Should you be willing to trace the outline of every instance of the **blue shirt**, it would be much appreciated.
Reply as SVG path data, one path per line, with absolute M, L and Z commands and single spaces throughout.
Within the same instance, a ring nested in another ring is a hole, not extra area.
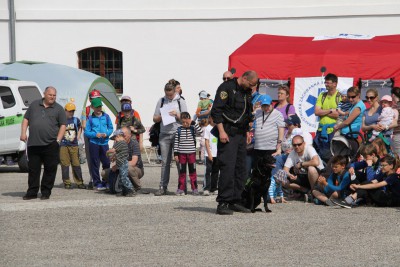
M 362 124 L 362 117 L 364 112 L 366 108 L 365 105 L 361 99 L 359 102 L 354 105 L 353 106 L 350 110 L 349 115 L 357 108 L 361 109 L 360 110 L 360 114 L 350 123 L 350 125 L 341 129 L 341 134 L 345 135 L 346 134 L 350 132 L 350 127 L 352 132 L 360 132 Z M 353 135 L 353 137 L 357 138 L 359 136 L 357 135 Z

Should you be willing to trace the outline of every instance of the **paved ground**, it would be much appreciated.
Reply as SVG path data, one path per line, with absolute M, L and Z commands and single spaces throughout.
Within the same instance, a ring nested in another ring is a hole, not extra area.
M 22 198 L 27 188 L 27 175 L 18 173 L 16 168 L 2 168 L 0 170 L 0 266 L 208 266 L 400 266 L 400 213 L 398 209 L 388 208 L 360 208 L 354 209 L 330 208 L 295 202 L 271 205 L 272 213 L 240 214 L 236 213 L 232 216 L 219 216 L 215 214 L 215 196 L 167 196 L 139 195 L 134 198 L 124 198 L 86 190 L 65 190 L 60 186 L 61 178 L 58 171 L 55 189 L 49 201 L 35 200 L 23 202 Z M 160 169 L 159 165 L 146 165 L 143 185 L 154 192 L 158 185 Z M 170 191 L 175 190 L 177 185 L 177 172 L 173 167 Z M 200 165 L 197 172 L 202 173 L 205 168 Z M 83 174 L 87 175 L 87 169 L 85 165 Z

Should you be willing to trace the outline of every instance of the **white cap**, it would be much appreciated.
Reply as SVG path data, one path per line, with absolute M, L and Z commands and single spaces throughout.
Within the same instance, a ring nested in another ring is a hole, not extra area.
M 199 95 L 201 99 L 202 98 L 207 98 L 208 97 L 208 93 L 205 91 L 201 91 Z

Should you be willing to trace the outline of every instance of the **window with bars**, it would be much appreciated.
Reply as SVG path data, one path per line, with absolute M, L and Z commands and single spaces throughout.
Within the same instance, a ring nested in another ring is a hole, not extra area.
M 122 52 L 115 49 L 104 47 L 91 47 L 78 52 L 78 60 L 79 68 L 85 70 L 103 77 L 107 78 L 114 87 L 118 93 L 123 94 L 123 71 Z

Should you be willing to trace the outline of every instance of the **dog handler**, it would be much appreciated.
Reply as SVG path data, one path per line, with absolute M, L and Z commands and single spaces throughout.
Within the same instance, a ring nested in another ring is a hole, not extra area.
M 220 165 L 220 173 L 217 202 L 219 203 L 217 209 L 217 214 L 224 215 L 232 215 L 233 211 L 249 213 L 251 211 L 241 206 L 241 195 L 244 188 L 244 184 L 246 177 L 246 168 L 245 164 L 246 150 L 246 140 L 250 141 L 250 136 L 248 132 L 252 109 L 251 100 L 251 91 L 253 87 L 257 86 L 258 78 L 256 71 L 247 71 L 240 77 L 223 82 L 219 87 L 216 94 L 214 104 L 211 111 L 211 116 L 215 122 L 218 133 L 213 134 L 219 137 L 217 157 Z

